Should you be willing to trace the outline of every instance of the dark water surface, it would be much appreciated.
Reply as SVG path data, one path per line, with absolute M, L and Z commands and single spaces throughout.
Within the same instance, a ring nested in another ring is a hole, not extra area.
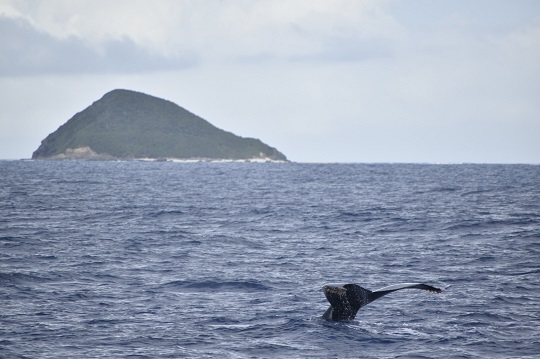
M 376 165 L 204 163 L 76 162 L 0 161 L 0 358 L 108 358 L 211 357 L 230 358 L 269 357 L 348 357 L 381 358 L 411 357 L 478 358 L 540 357 L 540 166 L 514 165 Z M 354 282 L 373 290 L 392 283 L 426 282 L 446 290 L 439 295 L 417 290 L 398 291 L 361 309 L 354 322 L 329 323 L 319 318 L 328 306 L 320 287 L 327 282 Z

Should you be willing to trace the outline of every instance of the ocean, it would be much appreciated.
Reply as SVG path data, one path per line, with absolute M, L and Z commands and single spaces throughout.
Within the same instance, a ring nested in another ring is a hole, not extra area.
M 0 358 L 256 358 L 263 357 L 314 358 L 539 358 L 540 352 L 540 165 L 322 164 L 278 163 L 213 163 L 42 161 L 0 161 Z M 325 283 L 355 283 L 372 290 L 402 282 L 422 282 L 444 289 L 441 295 L 419 290 L 404 290 L 390 294 L 361 309 L 354 321 L 329 322 L 320 318 L 329 305 L 321 289 Z

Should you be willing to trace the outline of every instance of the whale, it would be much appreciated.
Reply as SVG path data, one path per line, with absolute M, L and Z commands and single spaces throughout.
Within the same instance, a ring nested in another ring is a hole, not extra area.
M 330 306 L 323 315 L 322 318 L 331 321 L 354 320 L 359 309 L 365 306 L 373 301 L 393 292 L 405 289 L 419 289 L 429 291 L 435 293 L 442 293 L 441 289 L 422 283 L 402 283 L 389 286 L 373 291 L 364 288 L 356 284 L 346 284 L 342 285 L 330 284 L 325 284 L 322 288 L 326 298 L 330 304 Z

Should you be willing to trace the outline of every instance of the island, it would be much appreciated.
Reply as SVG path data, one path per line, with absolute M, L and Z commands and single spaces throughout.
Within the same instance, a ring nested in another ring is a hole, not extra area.
M 147 160 L 210 161 L 219 160 L 228 161 L 287 162 L 287 157 L 275 148 L 269 146 L 258 139 L 241 137 L 216 127 L 204 119 L 169 101 L 131 90 L 117 89 L 107 93 L 100 99 L 82 111 L 76 114 L 54 132 L 48 135 L 33 154 L 32 159 L 60 160 L 65 159 L 100 160 Z

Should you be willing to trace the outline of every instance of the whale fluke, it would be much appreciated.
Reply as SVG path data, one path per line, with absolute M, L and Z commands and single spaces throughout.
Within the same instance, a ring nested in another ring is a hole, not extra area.
M 442 293 L 441 289 L 426 284 L 418 283 L 403 283 L 382 288 L 375 291 L 371 291 L 354 284 L 337 285 L 327 284 L 322 287 L 330 306 L 323 315 L 323 319 L 336 321 L 345 320 L 353 320 L 360 308 L 381 297 L 398 290 L 407 289 L 421 289 L 436 293 Z

